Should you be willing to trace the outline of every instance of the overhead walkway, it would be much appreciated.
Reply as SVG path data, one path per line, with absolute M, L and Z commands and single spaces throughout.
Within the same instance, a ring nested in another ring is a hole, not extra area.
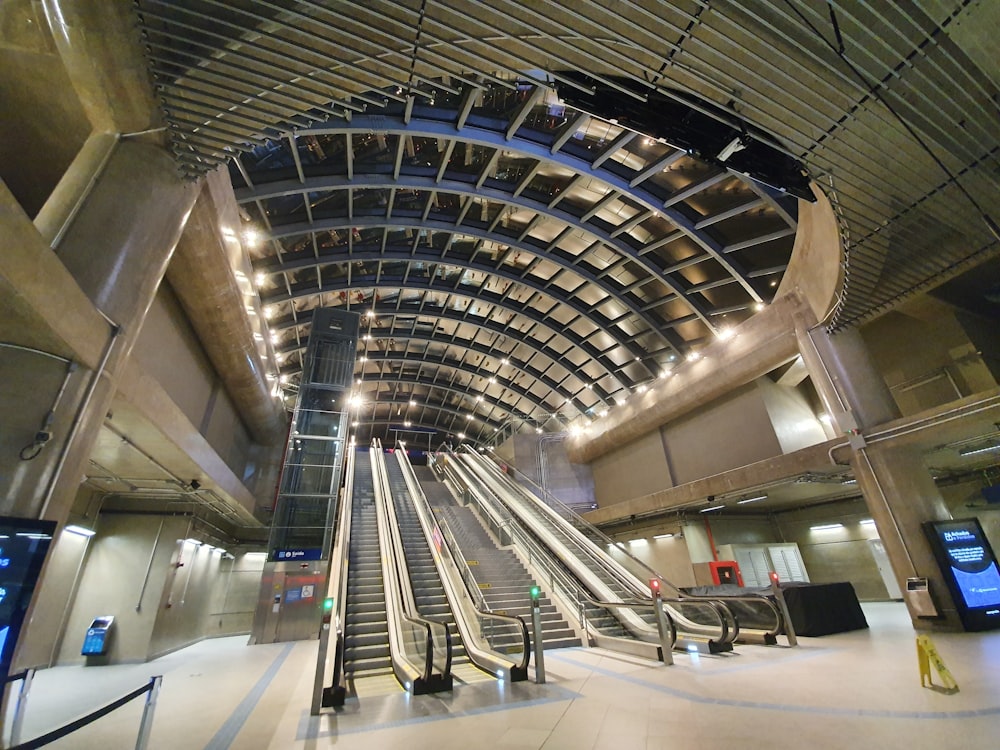
M 673 648 L 713 653 L 731 650 L 733 642 L 740 636 L 740 624 L 730 604 L 715 598 L 684 596 L 667 580 L 627 554 L 596 529 L 579 527 L 585 522 L 572 523 L 515 482 L 488 459 L 470 450 L 449 455 L 445 465 L 454 478 L 507 532 L 556 583 L 564 602 L 579 611 L 594 644 L 649 656 L 663 646 L 662 627 L 656 622 L 662 610 L 670 628 L 678 631 Z M 750 633 L 754 640 L 773 643 L 782 623 L 776 606 L 760 597 L 741 597 L 738 606 L 751 613 L 754 624 L 764 629 Z M 661 599 L 662 607 L 654 605 L 653 596 Z M 579 518 L 566 508 L 561 511 L 571 517 Z

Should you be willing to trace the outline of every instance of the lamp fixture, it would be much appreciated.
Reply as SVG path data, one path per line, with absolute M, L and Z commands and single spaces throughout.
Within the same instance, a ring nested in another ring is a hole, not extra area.
M 81 536 L 88 537 L 93 537 L 96 533 L 94 530 L 85 528 L 77 525 L 68 525 L 64 527 L 64 531 Z
M 725 162 L 736 153 L 745 149 L 747 144 L 745 144 L 740 136 L 736 136 L 720 151 L 716 158 L 721 162 Z
M 674 533 L 663 533 L 665 534 L 654 535 L 653 538 L 654 540 L 671 538 L 674 537 Z
M 843 523 L 832 523 L 816 525 L 810 527 L 810 531 L 818 531 L 839 529 L 844 527 Z
M 964 457 L 978 454 L 1000 450 L 1000 444 L 993 444 L 995 445 L 981 446 L 973 448 L 967 448 L 959 450 L 959 455 Z
M 724 505 L 720 504 L 720 505 L 703 508 L 698 511 L 702 513 L 717 511 L 724 509 Z
M 765 500 L 769 497 L 765 494 L 762 495 L 754 496 L 742 499 L 736 502 L 738 505 L 750 503 Z

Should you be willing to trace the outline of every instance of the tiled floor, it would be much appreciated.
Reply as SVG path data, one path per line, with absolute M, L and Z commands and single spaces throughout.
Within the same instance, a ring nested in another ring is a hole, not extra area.
M 314 673 L 315 642 L 245 647 L 245 637 L 207 641 L 151 663 L 99 668 L 63 667 L 37 673 L 22 737 L 32 738 L 142 684 L 153 674 L 165 675 L 150 747 L 160 749 L 255 750 L 387 748 L 542 748 L 556 750 L 657 748 L 709 750 L 868 748 L 992 748 L 1000 746 L 1000 634 L 939 634 L 932 639 L 961 688 L 955 695 L 921 687 L 912 630 L 902 604 L 865 604 L 870 630 L 801 640 L 799 648 L 741 646 L 732 654 L 713 656 L 677 654 L 675 666 L 667 667 L 595 649 L 556 650 L 546 654 L 547 684 L 490 682 L 460 685 L 450 694 L 412 697 L 398 690 L 353 701 L 337 712 L 310 718 L 308 708 Z M 54 748 L 132 748 L 141 710 L 139 700 L 56 744 Z

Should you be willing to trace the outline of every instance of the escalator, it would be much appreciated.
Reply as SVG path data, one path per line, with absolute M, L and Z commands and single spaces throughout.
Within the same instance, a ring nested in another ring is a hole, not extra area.
M 326 601 L 334 606 L 324 614 L 324 635 L 321 639 L 323 659 L 317 665 L 317 685 L 322 687 L 320 705 L 342 706 L 349 693 L 356 693 L 356 683 L 363 678 L 393 676 L 409 693 L 418 694 L 451 689 L 451 638 L 447 626 L 418 616 L 395 515 L 391 508 L 381 449 L 375 445 L 371 451 L 359 450 L 349 453 L 343 499 L 338 508 Z
M 392 674 L 385 595 L 381 565 L 372 473 L 370 461 L 354 461 L 351 503 L 352 507 L 346 605 L 344 656 L 344 673 L 349 684 L 359 678 Z
M 445 484 L 437 480 L 430 468 L 418 467 L 414 471 L 419 478 L 421 488 L 439 520 L 447 525 L 469 567 L 474 580 L 490 610 L 497 613 L 531 620 L 530 588 L 536 582 L 512 550 L 499 548 L 473 511 L 458 504 Z M 540 612 L 543 644 L 546 649 L 580 646 L 581 641 L 542 590 L 540 600 Z M 501 648 L 517 645 L 512 638 L 510 644 L 501 640 L 496 644 Z
M 644 580 L 622 566 L 608 554 L 608 549 L 599 547 L 505 475 L 493 462 L 471 451 L 451 455 L 452 459 L 477 486 L 485 501 L 501 505 L 532 543 L 547 550 L 550 566 L 559 568 L 564 577 L 572 581 L 566 588 L 572 603 L 579 608 L 596 644 L 614 648 L 648 653 L 648 646 L 630 646 L 630 642 L 655 643 L 658 638 L 663 643 L 663 626 L 656 621 L 666 614 L 678 633 L 673 647 L 684 650 L 696 650 L 711 653 L 731 650 L 733 641 L 738 634 L 738 623 L 728 608 L 713 600 L 683 600 L 671 598 L 655 608 L 647 581 L 652 580 L 659 587 L 660 579 L 653 573 Z
M 386 461 L 386 472 L 394 510 L 398 521 L 400 533 L 418 613 L 422 617 L 446 624 L 452 634 L 452 670 L 459 664 L 465 664 L 469 661 L 443 586 L 429 546 L 426 540 L 401 468 L 397 461 Z

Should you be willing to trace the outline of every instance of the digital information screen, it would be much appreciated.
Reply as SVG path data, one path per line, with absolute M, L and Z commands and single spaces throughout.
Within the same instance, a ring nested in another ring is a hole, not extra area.
M 55 522 L 0 516 L 0 678 L 8 675 L 17 641 L 46 555 L 56 526 Z
M 944 574 L 966 630 L 984 630 L 1000 628 L 1000 573 L 995 556 L 978 520 L 970 519 L 957 521 L 937 522 L 928 522 L 925 527 L 941 569 Z

